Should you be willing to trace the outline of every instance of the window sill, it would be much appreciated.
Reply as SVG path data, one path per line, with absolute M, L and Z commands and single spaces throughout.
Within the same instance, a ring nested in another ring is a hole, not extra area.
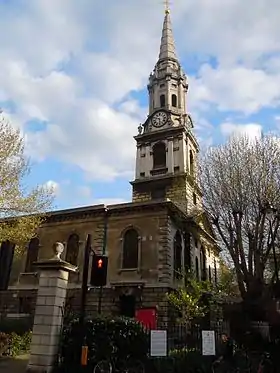
M 120 268 L 118 271 L 119 273 L 124 272 L 135 272 L 139 273 L 140 271 L 140 269 L 138 268 Z
M 6 317 L 12 319 L 19 319 L 23 318 L 30 317 L 30 313 L 22 312 L 18 312 L 20 313 L 7 313 Z
M 168 170 L 168 168 L 164 167 L 162 168 L 156 168 L 150 171 L 150 174 L 154 176 L 155 175 L 157 175 L 166 174 Z
M 32 276 L 37 277 L 38 276 L 38 272 L 22 272 L 21 271 L 20 276 Z

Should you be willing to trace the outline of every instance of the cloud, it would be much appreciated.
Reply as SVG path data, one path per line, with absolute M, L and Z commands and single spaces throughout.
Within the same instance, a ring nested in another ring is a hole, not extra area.
M 51 180 L 49 180 L 43 184 L 43 187 L 47 190 L 51 192 L 56 196 L 58 196 L 60 193 L 60 186 L 58 182 Z
M 54 192 L 55 196 L 59 198 L 60 202 L 64 207 L 69 208 L 75 208 L 87 205 L 105 204 L 106 205 L 116 204 L 123 203 L 131 201 L 130 196 L 120 198 L 116 197 L 108 198 L 97 198 L 95 194 L 94 189 L 91 185 L 84 184 L 80 184 L 76 185 L 68 180 L 63 180 L 62 182 L 58 183 L 52 180 L 48 180 L 44 185 L 44 187 Z M 59 207 L 55 206 L 55 209 L 60 209 Z M 98 194 L 100 195 L 100 191 Z M 124 195 L 124 193 L 121 194 Z
M 147 113 L 147 99 L 140 103 L 133 94 L 145 90 L 149 74 L 152 70 L 158 55 L 162 20 L 163 16 L 159 5 L 148 0 L 114 1 L 101 2 L 86 0 L 55 0 L 27 1 L 19 0 L 18 9 L 13 9 L 8 1 L 0 3 L 0 13 L 4 15 L 0 25 L 0 33 L 6 36 L 1 45 L 0 100 L 8 107 L 12 102 L 11 116 L 25 132 L 28 154 L 35 160 L 54 158 L 76 166 L 84 172 L 89 180 L 112 180 L 118 177 L 128 178 L 132 176 L 136 149 L 133 137 L 137 132 L 138 123 L 144 121 Z M 173 7 L 172 16 L 177 47 L 182 60 L 185 55 L 187 67 L 189 56 L 197 56 L 198 64 L 190 77 L 190 92 L 187 99 L 189 108 L 194 115 L 199 140 L 210 145 L 213 141 L 213 129 L 209 113 L 224 112 L 238 112 L 248 116 L 264 108 L 279 106 L 280 90 L 279 58 L 280 44 L 280 24 L 278 18 L 280 2 L 272 0 L 269 8 L 264 0 L 256 0 L 253 5 L 241 0 L 230 0 L 226 3 L 221 0 L 194 0 L 188 1 L 178 0 Z M 27 125 L 34 120 L 38 122 L 38 128 L 30 130 Z M 199 61 L 204 61 L 201 67 Z
M 225 136 L 229 136 L 235 134 L 245 134 L 251 138 L 261 137 L 260 136 L 262 132 L 262 127 L 261 125 L 256 123 L 240 124 L 228 123 L 229 122 L 225 123 L 222 123 L 220 126 L 221 133 Z
M 193 80 L 192 84 L 194 93 L 192 99 L 195 105 L 203 109 L 203 104 L 213 104 L 221 111 L 236 111 L 241 112 L 247 115 L 257 112 L 263 108 L 268 107 L 275 107 L 279 105 L 280 99 L 280 74 L 270 74 L 262 70 L 256 69 L 250 69 L 245 67 L 239 66 L 228 68 L 221 66 L 214 68 L 205 63 L 200 69 L 198 78 Z
M 28 134 L 28 148 L 33 157 L 39 155 L 42 159 L 52 154 L 64 161 L 78 166 L 92 179 L 105 179 L 110 180 L 119 176 L 128 176 L 132 172 L 134 164 L 134 159 L 135 145 L 132 141 L 133 137 L 136 133 L 136 129 L 138 122 L 135 118 L 112 108 L 106 104 L 95 100 L 86 100 L 80 104 L 81 111 L 66 112 L 59 114 L 65 116 L 62 122 L 69 125 L 64 127 L 56 123 L 49 124 L 44 132 L 44 137 L 40 132 Z M 69 117 L 71 114 L 71 122 Z
M 260 56 L 267 55 L 272 53 L 279 52 L 280 46 L 279 34 L 280 30 L 279 18 L 280 4 L 277 0 L 271 0 L 269 8 L 265 0 L 246 1 L 238 0 L 229 0 L 225 2 L 221 0 L 194 0 L 190 1 L 178 0 L 174 6 L 174 11 L 176 11 L 176 20 L 182 36 L 185 41 L 181 46 L 183 53 L 199 53 L 205 55 L 215 56 L 220 62 L 230 65 L 241 62 L 251 66 L 259 63 Z
M 92 196 L 92 189 L 88 186 L 87 186 L 83 185 L 85 186 L 80 186 L 76 189 L 78 189 L 78 194 L 80 195 L 84 198 L 91 198 Z

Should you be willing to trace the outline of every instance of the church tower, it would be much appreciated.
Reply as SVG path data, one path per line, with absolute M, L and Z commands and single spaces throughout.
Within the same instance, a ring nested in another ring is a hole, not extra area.
M 131 182 L 133 189 L 133 202 L 141 202 L 158 199 L 170 199 L 186 212 L 201 205 L 201 192 L 197 182 L 197 158 L 199 147 L 193 132 L 193 122 L 187 111 L 186 97 L 188 90 L 188 82 L 176 54 L 169 10 L 166 10 L 163 26 L 159 57 L 154 69 L 149 78 L 148 88 L 149 98 L 149 113 L 145 123 L 139 125 L 138 134 L 135 138 L 137 145 L 135 180 Z

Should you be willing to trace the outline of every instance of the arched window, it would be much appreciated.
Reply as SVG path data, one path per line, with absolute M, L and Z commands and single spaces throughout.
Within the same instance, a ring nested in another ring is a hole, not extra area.
M 79 246 L 79 236 L 76 234 L 71 234 L 68 239 L 67 243 L 66 258 L 66 262 L 73 264 L 71 265 L 76 265 L 78 264 Z
M 208 271 L 208 279 L 210 283 L 212 280 L 211 267 L 209 264 Z
M 125 269 L 134 269 L 138 268 L 139 245 L 138 234 L 138 232 L 134 229 L 130 229 L 125 232 L 123 239 L 123 243 L 122 264 L 122 268 Z
M 34 272 L 35 269 L 34 268 L 33 263 L 37 261 L 38 260 L 39 246 L 39 238 L 35 237 L 30 240 L 27 251 L 26 263 L 25 268 L 25 272 Z
M 194 160 L 193 153 L 190 149 L 189 155 L 190 165 L 190 175 L 193 176 L 194 176 Z
M 217 268 L 216 259 L 214 259 L 214 279 L 216 286 L 218 282 L 217 275 Z
M 8 240 L 1 243 L 0 254 L 0 290 L 7 290 L 7 289 L 9 285 L 11 270 L 13 261 L 15 245 L 9 241 Z
M 193 202 L 195 206 L 197 203 L 197 198 L 195 193 L 193 193 Z
M 201 277 L 202 281 L 206 281 L 207 279 L 207 274 L 206 270 L 207 272 L 206 265 L 206 258 L 205 251 L 204 247 L 201 247 L 200 255 L 201 261 Z
M 191 237 L 190 233 L 186 232 L 185 231 L 184 238 L 184 265 L 186 270 L 190 270 L 191 268 Z
M 177 107 L 177 96 L 174 94 L 172 94 L 171 99 L 172 103 L 172 107 Z
M 174 238 L 173 245 L 174 266 L 174 276 L 175 278 L 179 278 L 181 277 L 182 263 L 182 239 L 181 235 L 179 231 L 177 231 Z
M 166 167 L 166 151 L 165 144 L 162 142 L 158 142 L 160 143 L 156 143 L 153 147 L 153 168 L 162 168 Z
M 161 94 L 163 95 L 160 95 L 160 107 L 165 107 L 165 95 Z
M 199 277 L 199 261 L 197 256 L 196 255 L 195 262 L 195 270 L 196 278 L 197 280 L 201 279 Z

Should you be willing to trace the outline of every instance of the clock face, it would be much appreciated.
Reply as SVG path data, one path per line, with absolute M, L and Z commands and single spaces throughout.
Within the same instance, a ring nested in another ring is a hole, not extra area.
M 152 118 L 152 122 L 153 126 L 158 127 L 160 127 L 164 125 L 167 121 L 167 115 L 164 111 L 160 111 L 156 113 L 155 113 L 153 117 Z

